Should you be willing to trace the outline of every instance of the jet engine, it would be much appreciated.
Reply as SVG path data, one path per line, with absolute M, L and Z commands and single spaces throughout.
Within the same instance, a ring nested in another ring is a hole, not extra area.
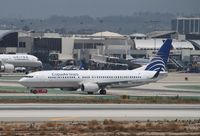
M 99 90 L 99 86 L 95 83 L 85 83 L 81 85 L 81 91 L 85 91 L 89 93 L 93 93 L 98 91 Z
M 1 64 L 0 69 L 1 72 L 11 73 L 14 72 L 14 65 L 10 64 Z

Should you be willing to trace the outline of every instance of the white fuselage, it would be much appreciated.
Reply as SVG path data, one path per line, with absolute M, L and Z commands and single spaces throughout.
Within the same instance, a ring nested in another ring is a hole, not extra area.
M 74 70 L 70 71 L 60 70 L 53 70 L 51 71 L 45 71 L 35 72 L 28 75 L 20 80 L 19 82 L 23 85 L 30 88 L 68 88 L 72 87 L 77 89 L 80 88 L 81 84 L 88 83 L 94 83 L 100 85 L 98 86 L 104 85 L 102 86 L 113 87 L 129 87 L 141 85 L 156 81 L 164 77 L 168 73 L 164 72 L 160 73 L 158 77 L 154 78 L 152 77 L 155 75 L 156 71 L 151 71 L 131 70 Z
M 0 61 L 2 64 L 6 64 L 5 63 L 14 65 L 14 67 L 38 67 L 42 66 L 42 62 L 38 60 L 38 58 L 32 55 L 24 54 L 1 54 L 0 57 Z

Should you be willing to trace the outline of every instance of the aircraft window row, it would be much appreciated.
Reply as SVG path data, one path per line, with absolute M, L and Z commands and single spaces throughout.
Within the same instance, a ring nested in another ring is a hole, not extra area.
M 92 76 L 92 78 L 141 78 L 141 76 Z
M 90 76 L 82 76 L 82 78 L 90 78 Z
M 62 79 L 67 78 L 73 79 L 77 77 L 47 77 L 50 78 L 58 78 Z M 78 78 L 79 78 L 79 77 L 78 76 Z
M 136 79 L 141 78 L 141 76 L 92 76 L 91 78 L 116 78 L 114 79 L 119 78 L 131 78 L 134 79 L 132 78 Z M 50 78 L 61 78 L 61 79 L 65 78 L 69 78 L 72 79 L 77 77 L 47 77 Z M 86 78 L 84 79 L 89 78 L 91 77 L 89 76 L 84 76 L 81 78 Z M 30 77 L 30 76 L 27 78 L 32 78 L 33 76 Z M 79 78 L 79 77 L 78 76 L 78 78 Z
M 33 76 L 24 76 L 27 78 L 33 78 Z

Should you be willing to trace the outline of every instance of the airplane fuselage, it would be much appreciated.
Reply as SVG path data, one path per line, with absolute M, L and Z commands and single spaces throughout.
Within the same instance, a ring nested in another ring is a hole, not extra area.
M 52 71 L 42 71 L 42 75 L 41 72 L 37 72 L 30 74 L 26 77 L 25 78 L 20 80 L 20 83 L 27 87 L 34 88 L 68 88 L 72 87 L 77 89 L 81 87 L 79 86 L 84 83 L 98 83 L 98 85 L 106 86 L 109 85 L 109 87 L 128 87 L 140 85 L 152 82 L 154 82 L 164 77 L 167 73 L 162 73 L 156 78 L 151 78 L 155 75 L 156 71 L 148 71 L 128 70 L 103 70 L 105 71 L 99 70 L 82 70 L 66 71 L 62 70 L 58 71 Z
M 42 62 L 38 60 L 39 59 L 34 56 L 26 54 L 1 54 L 0 57 L 0 62 L 5 64 L 5 63 L 14 65 L 16 67 L 37 67 L 42 66 Z

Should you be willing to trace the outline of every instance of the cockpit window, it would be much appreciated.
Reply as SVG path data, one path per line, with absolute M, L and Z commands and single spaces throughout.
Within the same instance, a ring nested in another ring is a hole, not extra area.
M 33 78 L 33 76 L 24 76 L 27 78 Z

